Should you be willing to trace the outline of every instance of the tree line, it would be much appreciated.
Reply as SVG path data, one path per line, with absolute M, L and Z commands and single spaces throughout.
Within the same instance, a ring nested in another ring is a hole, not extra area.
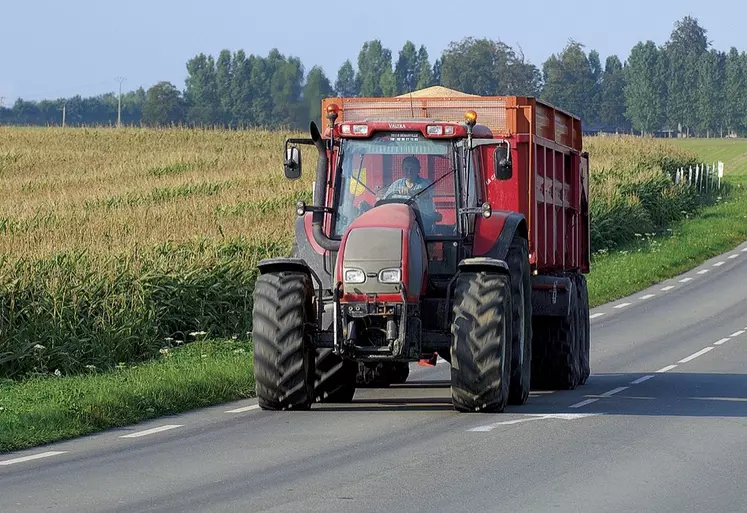
M 355 63 L 345 60 L 333 82 L 318 65 L 306 71 L 300 59 L 272 50 L 266 57 L 224 50 L 216 58 L 201 53 L 186 62 L 187 74 L 184 91 L 169 82 L 159 82 L 146 91 L 142 88 L 122 95 L 122 122 L 126 124 L 244 127 L 286 127 L 304 129 L 310 120 L 319 120 L 321 97 L 392 96 L 434 85 L 439 85 L 478 95 L 525 95 L 538 97 L 582 117 L 586 131 L 684 133 L 691 135 L 722 135 L 747 131 L 747 54 L 733 47 L 726 53 L 713 48 L 697 19 L 688 16 L 676 22 L 667 42 L 659 47 L 651 40 L 636 44 L 625 61 L 613 54 L 602 63 L 599 53 L 573 40 L 538 67 L 526 60 L 521 52 L 497 40 L 468 38 L 452 42 L 432 64 L 425 46 L 408 41 L 395 56 L 377 40 L 364 42 Z M 80 97 L 36 102 L 19 99 L 11 108 L 0 108 L 0 124 L 41 125 L 60 125 L 63 106 L 67 125 L 116 124 L 118 98 L 113 93 L 87 98 Z

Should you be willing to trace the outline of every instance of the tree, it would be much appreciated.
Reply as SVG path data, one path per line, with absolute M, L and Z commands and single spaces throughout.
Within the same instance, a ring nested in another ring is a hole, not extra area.
M 329 80 L 325 75 L 321 67 L 315 65 L 309 73 L 303 91 L 303 97 L 307 115 L 306 114 L 307 122 L 312 120 L 319 123 L 321 118 L 321 100 L 325 97 L 329 97 L 334 95 L 334 91 Z
M 392 64 L 391 51 L 383 47 L 379 39 L 365 42 L 358 56 L 358 81 L 360 85 L 360 95 L 364 97 L 372 97 L 389 96 L 395 93 L 396 87 L 396 81 L 392 69 Z
M 732 132 L 739 130 L 744 126 L 744 117 L 747 112 L 747 94 L 745 91 L 747 84 L 743 62 L 744 58 L 735 47 L 732 47 L 727 55 L 725 59 L 725 98 L 724 121 L 728 130 Z
M 628 61 L 627 74 L 627 82 L 624 90 L 627 107 L 625 115 L 631 121 L 634 128 L 645 133 L 661 127 L 665 117 L 664 102 L 664 94 L 665 90 L 662 55 L 654 42 L 648 41 L 644 43 L 638 43 L 632 50 Z
M 396 82 L 396 94 L 402 94 L 416 89 L 418 78 L 418 55 L 416 47 L 409 39 L 405 44 L 400 52 L 394 71 Z
M 211 124 L 217 121 L 220 111 L 220 104 L 217 93 L 215 63 L 212 56 L 207 56 L 202 53 L 187 62 L 188 75 L 186 79 L 186 86 L 185 95 L 188 106 L 187 119 L 190 123 L 201 125 Z
M 231 94 L 232 78 L 234 71 L 232 65 L 232 56 L 229 50 L 224 49 L 220 53 L 216 65 L 216 92 L 220 108 L 219 115 L 219 119 L 222 124 L 232 124 L 233 119 L 232 112 L 232 99 Z
M 618 57 L 613 55 L 608 57 L 605 63 L 605 68 L 601 78 L 599 101 L 596 107 L 596 113 L 599 124 L 605 129 L 623 130 L 627 129 L 628 122 L 625 118 L 625 96 L 624 92 L 626 83 L 625 71 L 623 65 Z
M 355 71 L 350 60 L 346 60 L 340 68 L 339 68 L 336 81 L 334 87 L 337 95 L 341 97 L 356 97 L 359 93 L 359 86 L 356 79 Z
M 143 107 L 142 118 L 143 123 L 153 126 L 161 126 L 180 122 L 183 118 L 184 113 L 182 96 L 179 90 L 171 82 L 161 81 L 147 90 L 145 103 Z
M 415 89 L 421 89 L 435 85 L 433 71 L 431 67 L 427 50 L 425 46 L 421 45 L 418 51 L 417 60 L 417 73 Z
M 233 74 L 232 74 L 230 95 L 231 97 L 231 118 L 236 125 L 245 126 L 249 126 L 253 123 L 252 108 L 253 96 L 251 88 L 251 77 L 253 61 L 256 57 L 251 55 L 249 59 L 243 50 L 238 50 L 234 56 L 232 66 Z
M 591 62 L 583 49 L 583 45 L 575 41 L 570 41 L 559 55 L 553 54 L 545 63 L 543 67 L 544 77 L 544 87 L 542 91 L 542 97 L 552 104 L 569 111 L 579 116 L 586 122 L 590 122 L 594 114 L 594 104 L 597 96 L 598 84 L 595 74 L 599 72 L 599 63 L 598 54 L 595 54 L 596 63 Z
M 702 54 L 699 60 L 699 76 L 697 94 L 697 106 L 700 130 L 710 137 L 711 132 L 723 127 L 723 106 L 725 75 L 725 55 L 719 51 L 713 50 Z

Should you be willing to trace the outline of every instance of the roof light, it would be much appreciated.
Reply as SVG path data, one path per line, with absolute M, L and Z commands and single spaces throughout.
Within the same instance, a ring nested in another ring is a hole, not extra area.
M 476 123 L 477 117 L 477 113 L 473 110 L 470 109 L 465 112 L 465 119 L 467 123 L 472 124 Z
M 427 134 L 430 135 L 443 135 L 443 126 L 433 125 L 429 126 L 427 126 Z
M 368 125 L 353 125 L 352 130 L 353 130 L 353 134 L 358 135 L 367 135 L 368 133 Z
M 349 125 L 342 125 L 341 130 L 343 134 L 350 134 L 351 132 L 351 126 Z
M 337 118 L 339 113 L 340 107 L 335 103 L 330 103 L 326 108 L 326 118 L 330 121 L 330 127 Z
M 448 135 L 453 135 L 454 133 L 454 126 L 446 126 L 445 129 L 445 134 Z

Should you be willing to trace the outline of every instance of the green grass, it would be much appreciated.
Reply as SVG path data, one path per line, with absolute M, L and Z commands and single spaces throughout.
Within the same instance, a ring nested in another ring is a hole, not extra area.
M 19 383 L 8 380 L 0 382 L 0 452 L 16 450 L 130 424 L 148 419 L 255 395 L 250 343 L 246 341 L 198 341 L 160 355 L 158 359 L 136 366 L 125 366 L 106 373 L 64 377 L 46 376 L 29 379 Z

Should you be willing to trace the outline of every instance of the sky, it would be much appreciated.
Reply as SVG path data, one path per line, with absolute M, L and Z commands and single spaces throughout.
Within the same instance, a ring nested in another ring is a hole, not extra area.
M 747 33 L 740 22 L 747 14 L 747 3 L 730 0 L 629 0 L 612 2 L 601 0 L 534 1 L 531 5 L 521 2 L 459 2 L 440 0 L 310 1 L 290 0 L 261 1 L 253 0 L 131 0 L 124 2 L 84 0 L 0 0 L 0 100 L 9 107 L 19 96 L 26 100 L 51 99 L 76 95 L 89 96 L 119 90 L 118 77 L 124 77 L 123 91 L 149 87 L 163 79 L 183 90 L 187 61 L 201 52 L 216 57 L 222 49 L 264 56 L 274 47 L 285 55 L 299 57 L 307 70 L 320 64 L 332 82 L 346 58 L 354 64 L 363 42 L 377 38 L 392 51 L 393 61 L 407 39 L 427 47 L 432 63 L 451 42 L 467 37 L 496 39 L 523 51 L 526 59 L 539 67 L 551 54 L 560 52 L 571 38 L 600 53 L 602 61 L 614 53 L 624 61 L 635 44 L 649 39 L 660 45 L 667 41 L 676 21 L 688 15 L 697 18 L 715 48 L 726 51 L 732 46 L 747 51 Z

